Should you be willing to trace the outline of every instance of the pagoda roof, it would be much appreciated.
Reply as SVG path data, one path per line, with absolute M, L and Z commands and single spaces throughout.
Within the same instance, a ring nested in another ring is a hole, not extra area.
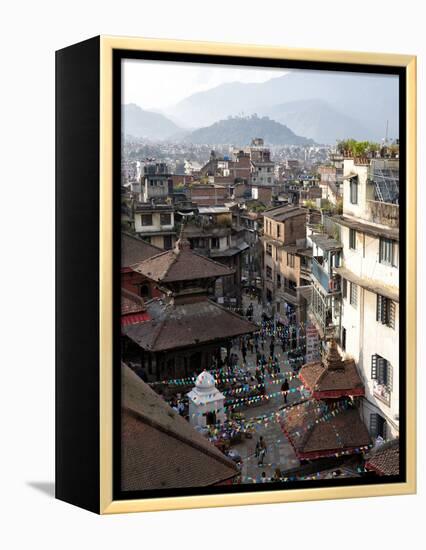
M 252 333 L 259 329 L 255 324 L 246 320 L 235 313 L 201 296 L 185 303 L 167 302 L 160 299 L 154 299 L 147 303 L 147 312 L 151 318 L 149 322 L 124 327 L 123 333 L 142 348 L 148 351 L 166 351 L 185 347 L 196 346 Z
M 322 401 L 312 398 L 300 404 L 285 408 L 280 419 L 282 429 L 288 438 L 299 459 L 314 459 L 331 456 L 341 453 L 354 454 L 364 451 L 371 443 L 369 432 L 360 417 L 358 411 L 346 402 L 343 407 L 330 408 Z
M 233 270 L 222 264 L 200 255 L 191 250 L 188 241 L 179 239 L 176 244 L 175 248 L 158 254 L 141 262 L 137 266 L 133 266 L 133 270 L 145 276 L 154 281 L 162 283 L 167 283 L 200 279 L 215 278 L 235 274 Z
M 130 267 L 131 265 L 139 263 L 161 252 L 161 249 L 150 244 L 128 233 L 122 232 L 121 237 L 121 268 L 124 269 Z
M 334 340 L 332 340 L 323 362 L 314 362 L 306 364 L 301 368 L 299 375 L 302 382 L 311 393 L 313 397 L 318 399 L 331 398 L 337 398 L 345 396 L 359 396 L 364 395 L 364 384 L 359 374 L 353 359 L 342 360 Z
M 228 482 L 238 475 L 239 471 L 235 464 L 199 433 L 182 417 L 176 412 L 126 365 L 122 363 L 122 445 L 121 470 L 122 490 L 127 491 L 216 485 Z

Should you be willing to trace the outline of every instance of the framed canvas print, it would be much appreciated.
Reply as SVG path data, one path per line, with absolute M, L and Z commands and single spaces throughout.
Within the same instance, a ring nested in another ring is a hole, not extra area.
M 416 87 L 415 56 L 341 52 L 125 38 L 97 37 L 56 52 L 57 189 L 56 497 L 98 513 L 107 513 L 411 493 L 415 491 L 415 233 Z

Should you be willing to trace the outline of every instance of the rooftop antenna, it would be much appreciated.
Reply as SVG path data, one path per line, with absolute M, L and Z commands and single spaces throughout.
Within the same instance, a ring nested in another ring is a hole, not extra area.
M 386 126 L 385 141 L 386 146 L 388 143 L 388 134 L 389 124 L 389 120 L 387 120 L 386 122 Z

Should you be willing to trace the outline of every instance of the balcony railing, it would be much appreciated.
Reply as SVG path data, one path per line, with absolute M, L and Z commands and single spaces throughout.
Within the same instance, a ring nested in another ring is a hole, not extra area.
M 311 274 L 311 268 L 308 266 L 301 265 L 300 270 L 301 275 L 306 278 L 309 279 L 309 278 Z
M 282 292 L 291 296 L 295 298 L 297 297 L 297 290 L 288 286 L 283 286 L 282 288 Z
M 315 258 L 312 258 L 312 262 L 311 266 L 312 274 L 315 278 L 321 285 L 327 293 L 335 293 L 340 291 L 340 282 L 338 278 L 330 275 L 326 272 Z

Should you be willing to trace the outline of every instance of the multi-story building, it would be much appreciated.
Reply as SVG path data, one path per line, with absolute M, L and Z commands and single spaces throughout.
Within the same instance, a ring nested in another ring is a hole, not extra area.
M 399 161 L 395 159 L 383 159 L 363 160 L 345 159 L 344 164 L 343 199 L 343 214 L 334 218 L 341 227 L 341 237 L 343 245 L 343 264 L 335 270 L 342 277 L 342 304 L 340 346 L 344 353 L 356 361 L 365 383 L 365 395 L 361 402 L 362 417 L 373 437 L 381 436 L 385 439 L 397 437 L 399 432 L 399 211 Z
M 251 164 L 251 168 L 250 183 L 257 186 L 262 185 L 273 185 L 275 182 L 275 163 L 271 160 L 270 149 L 264 146 L 264 140 L 260 138 L 254 138 L 249 149 Z
M 140 181 L 141 175 L 142 166 L 140 161 L 122 160 L 121 165 L 122 184 L 132 183 L 133 182 Z
M 152 163 L 144 165 L 144 173 L 142 177 L 141 193 L 140 200 L 142 202 L 147 202 L 152 200 L 162 202 L 164 202 L 167 196 L 171 195 L 173 191 L 173 180 L 172 176 L 169 172 L 167 164 L 163 163 Z
M 342 197 L 343 166 L 344 157 L 335 153 L 330 155 L 329 162 L 318 167 L 318 174 L 320 178 L 319 185 L 322 191 L 322 197 L 335 205 Z
M 259 201 L 267 207 L 270 207 L 272 204 L 272 200 L 274 192 L 274 186 L 270 185 L 251 185 L 251 199 Z
M 248 286 L 252 287 L 252 289 L 256 288 L 256 292 L 261 293 L 262 259 L 263 248 L 259 237 L 263 226 L 263 215 L 259 212 L 252 211 L 248 208 L 240 208 L 235 206 L 233 216 L 233 227 L 242 227 L 244 230 L 244 241 L 249 245 L 247 251 L 243 256 L 243 262 L 242 275 L 247 281 Z
M 334 268 L 341 266 L 342 243 L 324 233 L 309 233 L 307 239 L 309 244 L 312 244 L 311 283 L 312 290 L 309 307 L 309 316 L 320 336 L 323 340 L 339 337 L 340 332 L 341 308 L 341 298 L 340 279 L 335 273 Z
M 263 255 L 263 301 L 267 313 L 278 321 L 284 323 L 291 322 L 296 325 L 300 325 L 305 316 L 306 304 L 304 297 L 299 291 L 299 287 L 305 286 L 310 252 L 306 245 L 306 210 L 296 206 L 287 205 L 269 209 L 264 212 Z
M 223 206 L 228 199 L 229 201 L 229 189 L 224 186 L 209 184 L 193 184 L 190 188 L 190 197 L 192 202 L 200 207 L 207 206 Z
M 263 138 L 254 138 L 249 147 L 242 149 L 236 149 L 232 152 L 232 156 L 218 156 L 215 151 L 211 151 L 209 161 L 201 168 L 200 173 L 204 176 L 214 178 L 214 182 L 226 185 L 231 185 L 235 183 L 247 183 L 257 185 L 273 185 L 275 182 L 275 164 L 271 159 L 270 149 L 265 147 Z
M 299 202 L 304 205 L 308 200 L 308 202 L 315 201 L 322 198 L 322 189 L 318 185 L 312 184 L 314 185 L 308 185 L 304 186 L 300 189 L 299 198 Z
M 243 150 L 236 150 L 233 154 L 233 158 L 226 156 L 218 156 L 215 151 L 211 151 L 210 158 L 208 162 L 200 169 L 200 173 L 204 176 L 214 177 L 214 181 L 231 184 L 236 183 L 247 183 L 250 177 L 251 167 L 250 154 Z
M 234 274 L 230 277 L 220 277 L 216 280 L 214 288 L 214 295 L 218 302 L 230 307 L 238 308 L 241 306 L 242 268 L 245 254 L 250 247 L 245 240 L 245 231 L 243 227 L 232 225 L 232 213 L 229 207 L 218 207 L 200 207 L 196 216 L 190 219 L 185 228 L 185 234 L 190 243 L 191 249 L 220 263 L 230 268 Z
M 174 225 L 174 210 L 172 205 L 166 204 L 158 204 L 154 202 L 149 202 L 145 203 L 137 203 L 134 208 L 135 232 L 145 241 L 153 245 L 166 250 L 173 248 L 176 239 L 176 235 Z

